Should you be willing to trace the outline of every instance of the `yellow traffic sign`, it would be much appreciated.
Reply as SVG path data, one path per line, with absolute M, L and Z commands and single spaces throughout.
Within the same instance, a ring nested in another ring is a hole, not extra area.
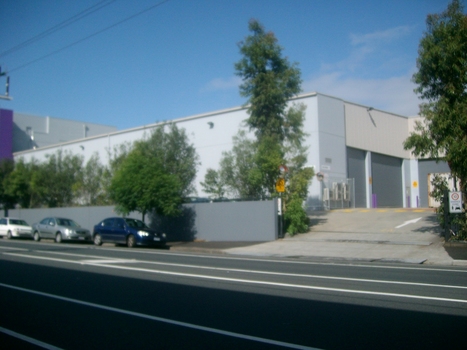
M 276 191 L 279 192 L 285 192 L 285 179 L 281 178 L 279 178 L 276 182 Z

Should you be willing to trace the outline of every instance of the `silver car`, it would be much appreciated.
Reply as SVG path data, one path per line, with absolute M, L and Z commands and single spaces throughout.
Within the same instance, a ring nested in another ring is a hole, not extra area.
M 35 241 L 39 241 L 43 238 L 54 239 L 58 244 L 65 240 L 74 241 L 91 241 L 91 235 L 89 230 L 83 228 L 74 221 L 72 219 L 55 217 L 48 217 L 37 223 L 32 225 L 33 231 L 33 237 Z
M 15 237 L 26 237 L 31 238 L 33 237 L 32 233 L 32 229 L 25 221 L 21 219 L 5 217 L 5 218 L 0 219 L 0 236 L 4 236 L 8 239 Z

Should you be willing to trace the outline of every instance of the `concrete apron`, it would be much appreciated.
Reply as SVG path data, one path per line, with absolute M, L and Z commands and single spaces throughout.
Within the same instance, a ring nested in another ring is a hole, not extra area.
M 296 235 L 292 237 L 288 236 L 280 240 L 243 247 L 222 250 L 226 254 L 260 256 L 304 258 L 316 258 L 345 260 L 393 262 L 422 264 L 455 265 L 467 266 L 467 261 L 452 259 L 444 248 L 444 241 L 433 209 L 346 209 L 315 213 L 311 216 L 312 224 L 309 233 Z

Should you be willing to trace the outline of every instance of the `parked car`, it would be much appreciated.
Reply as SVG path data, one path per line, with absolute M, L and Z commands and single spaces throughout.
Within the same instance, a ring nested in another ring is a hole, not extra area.
M 21 219 L 5 217 L 5 218 L 0 219 L 0 236 L 4 236 L 8 239 L 15 237 L 25 237 L 32 238 L 33 236 L 32 231 L 32 227 L 27 224 L 27 222 Z
M 58 244 L 65 240 L 76 241 L 92 241 L 91 234 L 89 230 L 81 227 L 81 226 L 71 219 L 56 217 L 47 217 L 32 226 L 33 230 L 33 237 L 35 241 L 39 241 L 44 238 L 54 239 Z
M 166 233 L 160 233 L 148 227 L 143 221 L 132 218 L 127 218 L 114 217 L 110 218 L 106 218 L 93 227 L 93 240 L 95 245 L 100 245 L 103 243 L 108 243 L 125 244 L 129 247 L 133 247 L 137 245 L 155 245 L 164 246 L 166 243 Z

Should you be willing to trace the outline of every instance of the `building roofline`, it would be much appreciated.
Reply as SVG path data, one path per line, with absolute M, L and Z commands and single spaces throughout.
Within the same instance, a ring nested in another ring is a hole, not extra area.
M 123 130 L 119 130 L 89 137 L 74 140 L 33 149 L 16 152 L 12 155 L 17 156 L 37 151 L 37 152 L 57 147 L 58 146 L 66 146 L 86 141 L 109 137 L 137 131 L 142 131 L 155 128 L 155 127 L 169 123 L 179 123 L 223 114 L 235 112 L 247 109 L 250 105 L 246 104 L 245 105 L 209 112 L 186 117 L 183 117 L 167 121 L 163 121 Z M 331 98 L 342 101 L 344 103 L 360 106 L 366 108 L 371 108 L 368 106 L 344 100 L 344 99 L 329 95 L 316 92 L 305 93 L 299 94 L 291 98 L 290 101 L 296 101 L 304 98 L 322 96 Z M 373 110 L 391 114 L 398 117 L 409 118 L 409 117 L 373 108 Z

